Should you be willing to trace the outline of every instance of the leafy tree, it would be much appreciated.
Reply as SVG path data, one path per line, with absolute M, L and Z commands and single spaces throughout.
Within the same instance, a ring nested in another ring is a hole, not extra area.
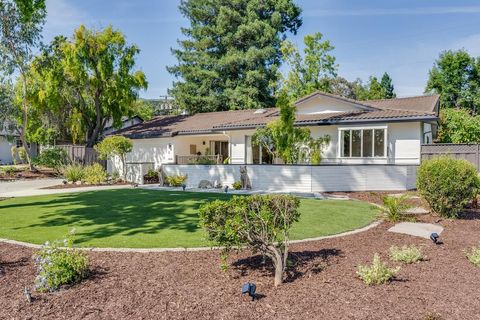
M 383 90 L 383 98 L 386 99 L 391 99 L 396 97 L 392 80 L 389 74 L 385 72 L 382 77 L 380 83 Z
M 275 268 L 275 276 L 274 283 L 276 287 L 283 282 L 283 275 L 287 266 L 289 238 L 289 232 L 293 223 L 299 220 L 301 214 L 298 210 L 300 202 L 296 197 L 284 195 L 253 195 L 246 197 L 236 196 L 228 201 L 216 200 L 201 206 L 199 211 L 200 225 L 206 230 L 209 240 L 214 242 L 220 246 L 224 246 L 227 253 L 232 249 L 246 247 L 264 254 L 272 260 Z
M 352 99 L 357 99 L 356 85 L 357 85 L 356 81 L 352 82 L 351 82 L 344 78 L 339 76 L 336 77 L 329 80 L 328 91 L 326 92 L 330 93 L 347 98 Z
M 140 52 L 136 45 L 127 45 L 124 35 L 110 26 L 101 31 L 89 30 L 82 25 L 75 32 L 71 40 L 61 37 L 55 38 L 49 47 L 32 63 L 31 72 L 33 76 L 31 99 L 38 109 L 49 110 L 55 115 L 59 115 L 67 125 L 70 133 L 74 139 L 79 140 L 86 135 L 86 147 L 93 147 L 102 133 L 108 120 L 113 120 L 113 127 L 120 127 L 123 116 L 133 116 L 138 108 L 136 104 L 139 90 L 147 88 L 147 83 L 143 72 L 133 70 L 135 63 L 135 56 Z
M 357 101 L 358 100 L 367 100 L 384 99 L 388 99 L 396 97 L 393 86 L 390 76 L 385 72 L 380 83 L 376 76 L 370 76 L 368 81 L 365 85 L 360 78 L 353 82 L 353 85 Z
M 47 167 L 53 169 L 55 173 L 59 174 L 61 169 L 70 163 L 66 150 L 61 148 L 49 148 L 42 151 L 39 156 L 31 160 L 36 164 Z
M 445 143 L 480 143 L 480 116 L 472 116 L 468 109 L 453 109 L 443 109 L 440 113 L 440 122 L 438 136 L 438 142 Z
M 330 137 L 326 136 L 321 138 L 315 139 L 311 137 L 310 129 L 303 127 L 294 127 L 296 109 L 294 105 L 285 94 L 279 96 L 280 112 L 280 118 L 269 123 L 263 128 L 258 128 L 252 138 L 253 141 L 264 148 L 275 158 L 281 158 L 285 164 L 295 164 L 305 162 L 309 162 L 313 164 L 319 164 L 321 159 L 321 153 L 323 149 L 330 141 Z
M 281 62 L 280 44 L 287 31 L 296 33 L 302 22 L 300 17 L 301 9 L 291 0 L 182 0 L 179 7 L 180 11 L 190 22 L 190 26 L 181 30 L 187 39 L 179 41 L 180 49 L 171 49 L 179 63 L 166 69 L 177 78 L 170 92 L 180 107 L 193 113 L 225 110 L 270 107 L 274 104 L 272 90 L 278 78 L 278 68 Z
M 480 60 L 472 57 L 463 49 L 458 51 L 445 51 L 441 53 L 439 57 L 435 62 L 433 67 L 429 72 L 429 77 L 425 91 L 428 93 L 435 93 L 440 94 L 441 104 L 443 108 L 466 108 L 476 113 L 477 109 L 480 104 L 480 83 L 479 70 Z
M 28 66 L 33 56 L 32 50 L 40 45 L 41 34 L 46 15 L 46 8 L 44 0 L 2 0 L 0 3 L 0 67 L 6 75 L 18 74 L 21 85 L 21 98 L 20 111 L 7 114 L 11 116 L 9 120 L 17 122 L 16 127 L 23 145 L 26 149 L 26 156 L 32 170 L 33 168 L 30 159 L 30 155 L 31 151 L 28 147 L 26 133 L 29 122 L 29 108 L 27 96 Z M 12 107 L 7 105 L 2 105 L 2 107 Z M 2 113 L 6 110 L 0 110 Z
M 99 153 L 99 159 L 106 159 L 110 158 L 119 157 L 122 164 L 123 176 L 126 181 L 126 154 L 132 151 L 133 147 L 133 144 L 131 139 L 121 136 L 108 136 L 103 140 L 95 146 L 95 150 Z
M 329 53 L 334 49 L 329 40 L 322 40 L 323 36 L 320 32 L 310 35 L 304 36 L 304 45 L 303 56 L 291 41 L 285 41 L 282 43 L 281 50 L 285 60 L 290 69 L 286 77 L 283 81 L 282 90 L 295 99 L 302 97 L 316 91 L 331 92 L 331 80 L 335 79 L 338 66 L 335 63 L 335 57 Z

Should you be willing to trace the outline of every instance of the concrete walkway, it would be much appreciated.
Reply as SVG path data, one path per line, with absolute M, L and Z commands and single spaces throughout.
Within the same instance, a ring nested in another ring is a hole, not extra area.
M 9 182 L 0 182 L 0 197 L 18 197 L 29 196 L 44 195 L 66 193 L 79 192 L 114 189 L 125 188 L 133 188 L 129 185 L 109 186 L 83 187 L 63 189 L 41 189 L 44 188 L 62 184 L 62 179 L 33 179 L 31 180 L 20 180 Z

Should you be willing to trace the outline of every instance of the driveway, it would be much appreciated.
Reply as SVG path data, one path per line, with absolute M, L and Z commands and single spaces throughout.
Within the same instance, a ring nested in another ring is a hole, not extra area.
M 110 186 L 86 187 L 82 187 L 70 189 L 41 189 L 43 188 L 58 185 L 62 183 L 62 179 L 33 179 L 31 180 L 20 180 L 9 182 L 0 182 L 0 197 L 18 197 L 25 196 L 44 195 L 61 193 L 65 193 L 89 191 L 123 188 L 130 188 L 130 185 Z

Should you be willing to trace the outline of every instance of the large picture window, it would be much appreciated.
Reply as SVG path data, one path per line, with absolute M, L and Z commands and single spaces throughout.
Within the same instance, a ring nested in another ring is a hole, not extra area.
M 382 128 L 366 128 L 364 129 L 340 129 L 340 153 L 341 157 L 361 158 L 378 157 L 386 157 L 386 129 Z

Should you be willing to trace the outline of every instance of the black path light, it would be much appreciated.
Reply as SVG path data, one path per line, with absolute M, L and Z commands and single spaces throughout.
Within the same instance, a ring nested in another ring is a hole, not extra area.
M 182 184 L 182 190 L 185 191 L 186 189 L 186 184 Z
M 431 233 L 430 238 L 431 239 L 433 243 L 438 244 L 438 241 L 439 237 L 438 233 Z
M 229 187 L 227 184 L 224 188 L 224 192 L 227 193 L 228 193 Z
M 252 302 L 253 300 L 254 302 L 255 298 L 256 285 L 252 283 L 247 283 L 243 285 L 242 290 L 242 295 L 247 294 L 252 298 Z

